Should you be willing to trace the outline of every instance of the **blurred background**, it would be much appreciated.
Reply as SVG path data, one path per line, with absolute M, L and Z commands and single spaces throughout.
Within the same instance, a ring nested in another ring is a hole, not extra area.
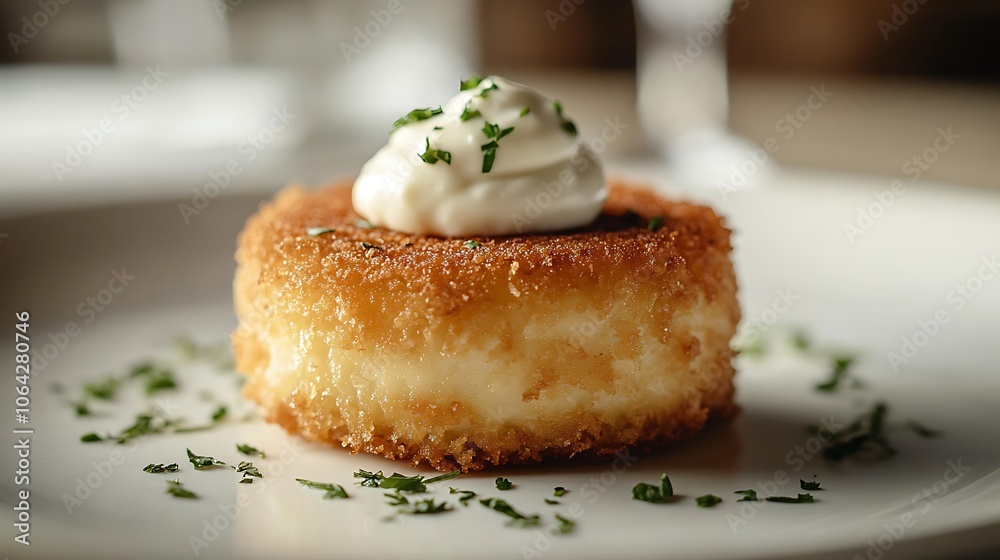
M 0 6 L 0 27 L 6 39 L 0 49 L 0 213 L 9 214 L 46 208 L 154 196 L 184 196 L 208 188 L 208 196 L 251 191 L 271 192 L 291 180 L 315 184 L 354 173 L 384 141 L 391 120 L 417 106 L 437 105 L 454 93 L 459 77 L 474 73 L 499 73 L 560 99 L 609 162 L 664 161 L 679 184 L 725 192 L 752 187 L 778 167 L 809 167 L 984 187 L 1000 187 L 1000 2 L 985 0 L 734 0 L 504 0 L 5 0 Z
M 925 521 L 892 550 L 892 557 L 958 557 L 954 551 L 991 546 L 996 555 L 997 438 L 995 417 L 1000 291 L 982 275 L 1000 256 L 1000 0 L 1 0 L 0 14 L 0 314 L 31 309 L 36 372 L 53 363 L 34 383 L 45 433 L 37 448 L 39 525 L 43 545 L 88 552 L 111 546 L 119 557 L 177 557 L 200 516 L 178 515 L 178 523 L 161 523 L 162 511 L 135 499 L 135 487 L 108 482 L 83 517 L 62 514 L 67 494 L 106 451 L 79 447 L 62 397 L 45 391 L 51 380 L 79 382 L 143 356 L 169 333 L 190 332 L 201 341 L 226 341 L 235 323 L 231 305 L 234 238 L 259 201 L 293 180 L 315 185 L 354 175 L 385 141 L 393 120 L 416 107 L 435 107 L 457 93 L 460 77 L 496 72 L 559 100 L 611 174 L 624 173 L 713 203 L 733 228 L 744 337 L 785 325 L 806 324 L 816 338 L 858 349 L 861 372 L 877 391 L 894 387 L 893 410 L 910 410 L 949 436 L 923 455 L 901 455 L 902 469 L 853 479 L 873 496 L 826 518 L 841 531 L 872 519 L 895 520 L 918 487 L 935 484 L 945 459 L 982 457 L 989 474 L 942 499 L 939 521 Z M 768 445 L 721 445 L 726 467 L 702 469 L 716 453 L 677 463 L 729 476 L 729 452 L 755 458 L 803 437 L 802 426 L 828 407 L 811 398 L 774 398 L 798 386 L 761 368 L 758 379 L 740 374 L 748 442 L 764 427 Z M 263 500 L 211 554 L 267 553 L 291 542 L 330 554 L 327 533 L 303 531 L 292 494 Z M 760 537 L 792 557 L 813 546 L 852 546 L 885 533 L 856 533 L 849 544 L 824 534 L 822 518 L 803 516 L 801 525 L 780 525 L 800 540 Z M 899 375 L 882 356 L 926 334 L 935 339 Z M 138 280 L 111 303 L 110 279 L 125 269 Z M 914 189 L 877 227 L 871 224 L 892 204 L 896 184 Z M 422 531 L 416 550 L 439 551 L 439 535 Z M 755 547 L 720 538 L 707 543 L 765 555 Z M 750 470 L 770 477 L 781 454 Z M 982 526 L 962 532 L 951 532 L 978 514 Z M 107 314 L 86 314 L 96 297 Z M 972 294 L 954 304 L 954 291 L 967 288 Z M 731 195 L 754 189 L 774 196 Z

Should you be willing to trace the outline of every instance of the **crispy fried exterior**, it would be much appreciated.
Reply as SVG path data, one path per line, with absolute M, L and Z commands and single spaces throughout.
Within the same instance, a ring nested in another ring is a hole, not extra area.
M 728 228 L 710 208 L 661 199 L 649 191 L 613 183 L 602 215 L 586 228 L 549 234 L 462 239 L 416 236 L 367 226 L 352 209 L 350 182 L 312 191 L 290 186 L 251 218 L 239 238 L 234 292 L 239 325 L 233 336 L 238 370 L 248 376 L 244 394 L 259 403 L 268 419 L 305 438 L 448 470 L 459 467 L 464 471 L 660 445 L 698 432 L 709 419 L 734 415 L 730 341 L 739 318 Z M 309 236 L 308 228 L 329 227 L 333 232 Z M 647 227 L 653 217 L 662 217 L 661 227 Z

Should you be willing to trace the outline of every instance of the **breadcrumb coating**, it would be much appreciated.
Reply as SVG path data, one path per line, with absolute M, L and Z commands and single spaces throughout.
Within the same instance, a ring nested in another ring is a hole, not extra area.
M 251 218 L 239 238 L 234 292 L 239 325 L 233 336 L 238 369 L 248 377 L 244 394 L 259 403 L 267 419 L 307 439 L 446 469 L 469 470 L 657 446 L 697 433 L 709 419 L 734 415 L 730 341 L 739 318 L 728 228 L 710 208 L 665 200 L 646 190 L 613 182 L 603 213 L 587 227 L 561 232 L 504 237 L 443 238 L 405 234 L 364 224 L 352 208 L 350 181 L 313 191 L 289 186 Z M 334 231 L 310 236 L 318 226 Z

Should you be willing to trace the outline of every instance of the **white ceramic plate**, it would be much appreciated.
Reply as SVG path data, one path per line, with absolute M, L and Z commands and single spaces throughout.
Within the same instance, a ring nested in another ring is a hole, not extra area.
M 137 386 L 124 387 L 115 403 L 93 403 L 97 416 L 78 419 L 53 382 L 75 395 L 81 385 L 153 356 L 178 361 L 169 338 L 187 332 L 204 343 L 221 342 L 234 324 L 229 291 L 235 235 L 257 198 L 219 198 L 185 226 L 174 202 L 154 202 L 19 218 L 0 224 L 1 292 L 5 335 L 0 363 L 13 364 L 14 310 L 30 309 L 32 343 L 50 356 L 45 367 L 36 359 L 31 383 L 30 548 L 14 543 L 14 523 L 4 523 L 3 551 L 11 557 L 176 558 L 646 558 L 947 557 L 1000 551 L 1000 389 L 998 337 L 1000 330 L 1000 278 L 973 280 L 986 260 L 1000 255 L 1000 193 L 911 182 L 852 244 L 843 230 L 891 186 L 888 179 L 786 171 L 762 189 L 731 194 L 700 193 L 729 216 L 734 231 L 745 321 L 765 328 L 775 350 L 759 361 L 740 357 L 738 387 L 743 414 L 731 424 L 714 426 L 696 439 L 656 453 L 636 453 L 626 461 L 574 462 L 467 475 L 432 487 L 432 496 L 453 501 L 448 485 L 506 499 L 522 512 L 543 514 L 544 525 L 537 529 L 506 527 L 507 519 L 475 502 L 442 515 L 384 519 L 391 511 L 380 491 L 354 486 L 351 473 L 358 469 L 418 472 L 406 465 L 304 443 L 259 420 L 241 421 L 252 408 L 239 397 L 236 373 L 222 373 L 201 362 L 177 362 L 182 388 L 157 394 L 158 403 L 193 424 L 203 422 L 218 403 L 229 405 L 229 419 L 210 432 L 149 436 L 132 445 L 78 442 L 82 433 L 118 431 L 151 405 Z M 842 425 L 879 399 L 890 404 L 888 435 L 900 453 L 890 460 L 871 464 L 827 464 L 805 426 L 825 421 Z M 866 387 L 830 396 L 811 389 L 828 373 L 825 361 L 802 359 L 776 342 L 784 339 L 776 325 L 805 325 L 817 341 L 863 352 L 856 370 Z M 237 441 L 266 450 L 267 460 L 253 459 L 266 477 L 248 486 L 230 469 L 194 472 L 185 458 L 185 447 L 235 464 Z M 800 479 L 815 479 L 823 482 L 814 504 L 738 503 L 734 490 L 754 488 L 762 494 L 797 495 Z M 639 481 L 654 482 L 666 471 L 681 499 L 673 504 L 650 504 L 631 500 L 631 488 Z M 906 364 L 894 371 L 886 357 L 943 309 L 946 318 Z M 322 500 L 320 492 L 299 487 L 296 477 L 346 485 L 350 500 Z M 3 450 L 5 503 L 15 504 L 13 434 Z M 176 476 L 201 499 L 183 501 L 164 494 L 167 479 Z M 945 437 L 925 440 L 902 426 L 910 418 L 943 432 Z M 554 513 L 578 518 L 574 534 L 552 535 Z M 664 173 L 654 166 L 630 166 L 622 171 L 663 184 Z M 120 269 L 133 278 L 118 294 L 102 292 Z M 143 465 L 179 462 L 177 475 L 143 473 Z M 710 492 L 725 499 L 715 509 L 696 508 L 693 498 Z M 513 491 L 497 492 L 492 479 L 501 474 L 517 484 Z M 543 503 L 557 485 L 571 490 L 554 506 Z M 13 379 L 3 383 L 4 402 L 13 410 Z M 968 286 L 972 299 L 952 293 L 959 284 Z

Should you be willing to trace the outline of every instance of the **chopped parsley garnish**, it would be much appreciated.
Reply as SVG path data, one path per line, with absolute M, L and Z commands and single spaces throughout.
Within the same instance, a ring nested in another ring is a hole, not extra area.
M 560 497 L 570 492 L 563 487 L 555 487 L 554 490 L 553 495 L 556 497 Z
M 140 377 L 148 375 L 152 373 L 156 370 L 156 366 L 151 362 L 147 361 L 135 365 L 131 370 L 129 376 L 131 378 Z
M 460 494 L 459 502 L 468 507 L 468 502 L 472 499 L 478 495 L 474 491 L 460 490 L 449 486 L 449 494 Z
M 752 342 L 743 344 L 742 343 L 738 349 L 739 354 L 758 358 L 764 355 L 767 351 L 767 347 L 762 337 L 757 336 L 757 339 Z
M 252 484 L 253 482 L 253 478 L 244 476 L 244 478 L 241 478 L 238 482 L 242 484 Z
M 425 152 L 418 154 L 418 155 L 423 162 L 430 164 L 435 164 L 439 160 L 444 162 L 449 165 L 451 164 L 451 153 L 445 150 L 433 149 L 429 145 L 429 137 L 425 139 Z
M 921 437 L 926 438 L 936 438 L 940 437 L 944 434 L 940 431 L 928 428 L 915 421 L 911 420 L 905 425 Z
M 668 477 L 665 473 L 661 475 L 661 493 L 664 498 L 674 496 L 674 491 L 671 482 Z
M 344 488 L 338 484 L 330 483 L 323 483 L 311 481 L 304 479 L 297 478 L 294 480 L 307 487 L 326 491 L 322 499 L 331 499 L 340 498 L 345 499 L 349 497 Z
M 227 414 L 227 406 L 221 406 L 215 410 L 212 415 L 211 418 L 213 422 L 217 422 L 223 420 Z
M 483 88 L 478 95 L 483 98 L 487 98 L 490 92 L 494 90 L 498 90 L 500 88 L 491 80 L 489 85 Z
M 450 511 L 454 508 L 445 502 L 437 503 L 432 498 L 416 501 L 408 506 L 397 509 L 400 513 L 415 514 L 435 514 Z
M 562 516 L 556 513 L 555 518 L 558 523 L 558 529 L 560 533 L 569 533 L 575 530 L 576 525 L 575 521 Z
M 250 477 L 263 478 L 263 477 L 258 468 L 254 466 L 252 462 L 241 461 L 238 466 L 233 467 L 238 473 L 242 473 L 244 477 Z
M 557 115 L 560 119 L 560 127 L 566 132 L 573 135 L 577 135 L 578 132 L 575 124 L 563 115 L 563 108 L 560 102 L 558 100 L 553 102 L 554 109 Z
M 440 106 L 436 108 L 419 108 L 411 111 L 402 117 L 394 121 L 390 134 L 402 127 L 407 125 L 434 117 L 443 113 L 442 109 Z
M 834 357 L 833 366 L 831 373 L 831 377 L 825 382 L 816 385 L 816 390 L 824 392 L 833 392 L 837 390 L 842 382 L 848 375 L 851 366 L 853 365 L 854 357 L 850 356 L 840 356 Z
M 221 405 L 216 409 L 215 409 L 210 417 L 212 423 L 207 425 L 177 428 L 174 433 L 188 433 L 208 430 L 214 427 L 214 425 L 223 420 L 227 414 L 227 406 Z
M 179 470 L 179 465 L 176 463 L 172 463 L 167 465 L 161 464 L 154 464 L 150 463 L 145 468 L 144 466 L 143 471 L 149 473 L 159 473 L 168 472 L 172 473 Z
M 219 370 L 226 371 L 230 371 L 234 369 L 232 354 L 229 344 L 224 341 L 213 344 L 200 345 L 190 337 L 186 335 L 175 337 L 174 341 L 178 348 L 178 350 L 185 359 L 192 360 L 196 359 L 205 361 L 209 363 Z
M 466 79 L 460 81 L 460 91 L 463 91 L 477 87 L 482 81 L 484 77 L 477 75 L 473 75 Z
M 352 477 L 362 479 L 358 484 L 365 487 L 377 488 L 380 487 L 382 481 L 385 477 L 381 471 L 374 473 L 361 469 L 354 473 Z
M 471 101 L 466 104 L 460 117 L 460 121 L 464 122 L 474 118 L 482 116 L 480 111 L 471 109 Z
M 511 490 L 514 485 L 506 478 L 500 477 L 495 478 L 495 484 L 497 489 L 502 491 Z
M 467 248 L 474 249 L 480 247 L 481 245 L 480 243 L 474 240 L 467 240 L 463 245 Z
M 740 494 L 744 496 L 736 501 L 738 502 L 751 501 L 759 501 L 757 495 L 756 491 L 752 489 L 745 490 L 740 490 L 733 492 L 736 494 Z
M 247 444 L 235 444 L 238 451 L 246 455 L 252 456 L 257 455 L 261 457 L 262 459 L 266 459 L 266 454 L 262 451 L 254 447 Z
M 80 439 L 81 442 L 98 442 L 103 441 L 104 438 L 95 433 L 91 432 L 83 435 Z
M 356 227 L 364 229 L 374 229 L 375 226 L 369 221 L 365 219 L 360 219 L 360 218 L 354 221 Z
M 159 391 L 164 391 L 177 388 L 177 382 L 174 378 L 174 373 L 168 369 L 160 368 L 146 375 L 146 395 L 151 395 Z
M 215 426 L 210 424 L 208 425 L 192 426 L 177 428 L 173 433 L 188 433 L 204 431 L 212 429 Z
M 827 444 L 823 453 L 824 457 L 832 461 L 837 462 L 847 458 L 873 458 L 877 460 L 886 459 L 896 454 L 896 450 L 890 445 L 883 433 L 883 427 L 888 408 L 885 403 L 877 402 L 871 411 L 857 418 L 843 430 L 836 432 Z
M 654 216 L 648 221 L 647 229 L 654 232 L 659 230 L 662 226 L 664 222 L 663 216 Z
M 138 415 L 134 424 L 126 428 L 117 436 L 110 436 L 106 439 L 115 439 L 117 444 L 123 444 L 142 436 L 164 432 L 168 428 L 174 425 L 174 421 L 151 415 Z
M 713 507 L 724 500 L 721 498 L 712 494 L 705 494 L 707 495 L 700 496 L 696 498 L 696 504 L 700 507 L 706 507 L 704 508 Z
M 808 351 L 812 345 L 810 338 L 804 329 L 796 329 L 792 335 L 792 343 L 795 348 L 800 351 Z
M 544 501 L 546 504 L 553 505 L 558 505 L 562 503 L 557 500 L 553 500 L 545 497 Z
M 639 483 L 633 487 L 632 492 L 633 499 L 643 501 L 656 503 L 665 501 L 674 494 L 673 487 L 668 477 L 665 473 L 661 475 L 660 486 L 643 483 Z
M 113 399 L 120 383 L 118 379 L 114 377 L 109 377 L 103 381 L 87 383 L 83 386 L 84 393 L 96 399 L 105 400 L 109 400 Z
M 802 490 L 813 491 L 823 490 L 821 487 L 821 483 L 817 481 L 810 481 L 808 482 L 804 480 L 800 479 L 800 487 Z
M 632 488 L 633 499 L 636 500 L 651 502 L 655 502 L 662 501 L 662 494 L 659 487 L 645 483 L 639 483 Z
M 769 502 L 780 503 L 798 504 L 805 503 L 814 503 L 814 499 L 811 494 L 805 493 L 807 494 L 798 494 L 797 497 L 775 496 L 770 496 L 764 499 Z
M 430 484 L 457 477 L 461 474 L 461 469 L 457 469 L 447 473 L 441 474 L 425 480 L 423 482 L 426 484 Z
M 417 515 L 424 514 L 438 514 L 453 510 L 452 506 L 445 502 L 438 503 L 432 498 L 423 499 L 411 502 L 396 489 L 395 493 L 390 493 L 384 494 L 390 499 L 389 504 L 397 508 L 397 513 Z
M 501 129 L 496 123 L 490 123 L 487 121 L 482 129 L 487 138 L 490 138 L 495 140 L 499 140 L 514 130 L 514 127 L 509 127 L 505 129 Z
M 325 234 L 330 233 L 334 233 L 337 231 L 333 228 L 327 227 L 311 227 L 306 229 L 309 236 L 316 237 Z
M 187 449 L 187 455 L 189 460 L 196 470 L 201 470 L 213 468 L 213 467 L 225 465 L 225 463 L 209 456 L 200 456 L 195 454 L 189 449 Z
M 194 493 L 184 488 L 178 479 L 168 480 L 168 485 L 166 493 L 179 498 L 192 499 L 196 499 L 198 496 Z
M 383 479 L 380 484 L 380 487 L 386 489 L 397 489 L 406 492 L 417 493 L 426 491 L 426 485 L 422 476 L 418 475 L 408 477 L 399 473 L 393 473 L 392 475 Z
M 514 130 L 514 127 L 509 127 L 505 129 L 501 129 L 498 125 L 487 121 L 482 130 L 485 136 L 492 141 L 481 146 L 484 156 L 482 172 L 487 173 L 491 171 L 496 155 L 496 151 L 499 146 L 499 140 Z
M 511 518 L 510 525 L 521 527 L 526 527 L 537 526 L 540 522 L 540 517 L 537 515 L 525 515 L 518 512 L 504 500 L 493 498 L 479 500 L 481 504 L 505 515 Z
M 530 107 L 526 106 L 519 112 L 519 117 L 523 117 L 529 114 L 531 111 Z
M 90 416 L 91 412 L 88 405 L 85 400 L 73 403 L 69 403 L 74 407 L 75 414 L 78 416 Z
M 366 242 L 360 242 L 360 246 L 367 251 L 368 250 L 382 250 L 384 249 L 380 246 L 376 245 Z
M 499 145 L 496 141 L 492 141 L 481 146 L 481 149 L 484 153 L 484 157 L 482 169 L 482 173 L 488 173 L 492 168 L 494 161 L 495 161 L 496 151 Z
M 397 489 L 392 492 L 383 494 L 385 497 L 390 498 L 388 504 L 392 506 L 402 506 L 410 504 L 409 499 L 402 495 L 398 489 Z
M 201 349 L 197 343 L 188 335 L 179 335 L 174 338 L 174 343 L 176 346 L 178 351 L 185 360 L 192 360 L 197 358 Z M 132 375 L 139 375 L 139 371 L 134 371 Z M 145 364 L 143 365 L 152 368 L 152 364 Z
M 358 484 L 362 486 L 374 488 L 394 489 L 405 492 L 417 493 L 426 491 L 426 485 L 457 477 L 461 474 L 461 470 L 456 470 L 426 479 L 421 475 L 408 476 L 398 473 L 394 473 L 387 477 L 380 471 L 374 473 L 361 469 L 352 475 L 361 480 Z

